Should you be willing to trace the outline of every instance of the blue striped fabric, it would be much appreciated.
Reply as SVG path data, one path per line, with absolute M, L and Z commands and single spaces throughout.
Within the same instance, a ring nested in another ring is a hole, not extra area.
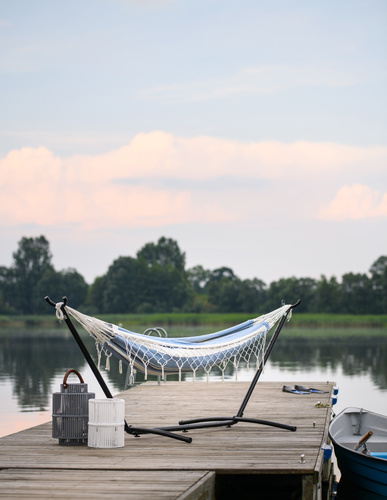
M 242 350 L 246 350 L 256 341 L 257 337 L 263 337 L 270 329 L 269 323 L 263 322 L 255 325 L 252 319 L 239 325 L 214 333 L 202 336 L 183 338 L 162 338 L 152 337 L 152 343 L 154 347 L 147 346 L 144 340 L 149 340 L 148 336 L 131 332 L 120 327 L 117 328 L 124 336 L 117 334 L 111 338 L 109 343 L 105 343 L 104 348 L 124 362 L 128 364 L 128 353 L 140 371 L 159 372 L 171 373 L 192 371 L 198 369 L 205 369 L 237 355 Z M 212 354 L 198 355 L 197 349 L 209 347 L 217 351 Z M 244 336 L 248 338 L 240 345 L 227 347 L 227 343 L 232 341 L 243 340 Z M 174 349 L 182 349 L 186 351 L 186 356 L 179 354 L 174 355 Z M 159 352 L 156 346 L 164 347 L 163 352 Z M 250 337 L 249 335 L 256 332 L 258 336 Z M 195 353 L 190 354 L 191 348 L 196 349 Z M 131 338 L 125 338 L 125 333 L 129 334 Z

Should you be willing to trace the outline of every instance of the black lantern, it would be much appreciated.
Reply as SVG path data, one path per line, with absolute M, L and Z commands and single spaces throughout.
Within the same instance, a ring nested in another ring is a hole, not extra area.
M 88 439 L 88 403 L 90 399 L 95 399 L 95 393 L 88 393 L 88 386 L 84 382 L 79 372 L 75 369 L 71 369 L 66 372 L 60 388 L 60 392 L 53 393 L 53 397 L 52 406 L 53 410 L 52 415 L 52 437 L 58 439 L 60 445 L 87 445 Z M 78 376 L 80 383 L 67 383 L 67 379 L 70 373 L 74 373 Z

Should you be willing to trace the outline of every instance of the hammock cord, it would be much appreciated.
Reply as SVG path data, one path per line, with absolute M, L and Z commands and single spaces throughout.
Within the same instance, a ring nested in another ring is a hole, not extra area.
M 66 312 L 75 318 L 95 340 L 99 367 L 103 350 L 106 356 L 106 369 L 110 370 L 110 358 L 112 354 L 119 359 L 120 372 L 122 372 L 122 363 L 127 363 L 129 384 L 133 385 L 135 371 L 143 372 L 146 380 L 149 375 L 160 375 L 164 380 L 167 374 L 177 374 L 180 382 L 183 373 L 191 373 L 195 381 L 197 370 L 204 370 L 208 380 L 212 368 L 218 368 L 224 381 L 226 369 L 229 364 L 234 366 L 236 379 L 241 360 L 247 363 L 255 357 L 257 367 L 263 366 L 267 334 L 270 330 L 288 311 L 290 305 L 283 306 L 267 314 L 258 317 L 231 328 L 213 334 L 194 337 L 166 338 L 154 337 L 132 332 L 123 328 L 86 315 L 65 305 Z M 58 319 L 63 319 L 62 303 L 56 305 L 56 312 Z M 287 319 L 291 316 L 290 312 Z
M 64 319 L 64 315 L 62 310 L 63 302 L 60 302 L 55 304 L 56 314 L 56 316 L 60 322 Z

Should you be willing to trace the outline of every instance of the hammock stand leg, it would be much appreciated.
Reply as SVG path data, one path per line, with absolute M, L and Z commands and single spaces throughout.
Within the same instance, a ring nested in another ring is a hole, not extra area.
M 61 306 L 61 310 L 63 314 L 64 320 L 90 367 L 98 382 L 106 397 L 112 399 L 113 397 L 101 374 L 86 347 L 65 309 L 67 302 L 67 297 L 63 297 L 63 302 Z M 173 433 L 165 429 L 160 428 L 148 429 L 149 428 L 135 427 L 130 425 L 129 426 L 125 419 L 124 426 L 126 432 L 135 436 L 136 437 L 143 433 L 151 433 L 156 434 L 190 443 L 192 442 L 192 438 Z M 49 297 L 45 297 L 45 300 L 55 308 L 56 304 Z

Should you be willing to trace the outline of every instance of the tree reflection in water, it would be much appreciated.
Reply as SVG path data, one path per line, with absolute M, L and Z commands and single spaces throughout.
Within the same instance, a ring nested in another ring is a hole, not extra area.
M 85 363 L 83 356 L 70 333 L 66 331 L 64 325 L 59 325 L 58 329 L 48 330 L 29 329 L 23 330 L 3 330 L 0 335 L 0 380 L 11 381 L 14 393 L 21 409 L 34 411 L 50 409 L 50 390 L 54 377 L 63 375 L 70 368 L 81 370 Z M 339 329 L 336 336 L 330 334 L 325 336 L 319 331 L 318 335 L 310 333 L 304 336 L 294 335 L 288 330 L 278 341 L 270 356 L 270 361 L 273 365 L 289 370 L 324 368 L 336 369 L 341 367 L 343 372 L 350 376 L 366 374 L 370 376 L 375 385 L 382 390 L 387 389 L 387 334 L 379 330 L 373 335 L 368 334 L 352 336 L 340 335 Z M 111 359 L 112 368 L 107 377 L 120 390 L 125 389 L 125 372 L 121 376 L 118 371 L 118 361 Z M 94 340 L 87 335 L 81 335 L 91 355 L 96 359 Z M 227 378 L 232 378 L 234 367 L 229 364 L 225 374 Z M 142 381 L 144 376 L 138 375 L 137 381 Z M 255 369 L 252 363 L 250 368 L 253 374 Z M 178 379 L 171 375 L 168 379 Z M 192 329 L 187 333 L 192 335 Z
M 25 410 L 37 411 L 50 409 L 50 390 L 53 379 L 58 375 L 62 375 L 70 368 L 80 369 L 85 363 L 82 355 L 70 334 L 65 333 L 59 330 L 39 331 L 34 330 L 22 331 L 11 330 L 2 332 L 0 336 L 0 379 L 4 380 L 8 379 L 12 382 L 13 392 L 17 398 L 19 406 Z M 89 349 L 93 349 L 93 342 L 91 338 L 86 340 Z
M 369 374 L 375 385 L 382 390 L 387 389 L 387 333 L 372 336 L 368 335 L 348 337 L 347 335 L 341 336 L 339 330 L 337 337 L 327 337 L 311 335 L 304 337 L 283 336 L 272 351 L 270 359 L 273 364 L 290 369 L 312 369 L 317 367 L 323 369 L 330 368 L 335 370 L 341 367 L 344 374 L 350 376 Z

